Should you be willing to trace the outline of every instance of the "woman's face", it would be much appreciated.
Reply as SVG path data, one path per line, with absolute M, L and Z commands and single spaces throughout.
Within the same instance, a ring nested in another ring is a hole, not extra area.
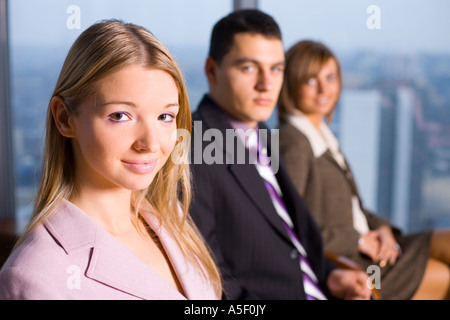
M 76 167 L 76 182 L 78 186 L 88 185 L 99 188 L 123 188 L 129 190 L 142 190 L 149 186 L 156 174 L 162 167 L 170 155 L 176 141 L 176 117 L 179 110 L 178 90 L 174 81 L 170 75 L 164 71 L 146 68 L 141 66 L 128 66 L 103 79 L 98 83 L 96 92 L 83 101 L 75 115 L 70 116 L 69 123 L 74 129 L 72 142 L 74 150 Z
M 323 117 L 330 114 L 337 102 L 340 92 L 340 81 L 339 77 L 338 66 L 334 58 L 330 58 L 323 66 L 315 77 L 308 79 L 306 83 L 302 84 L 300 88 L 300 96 L 299 107 L 302 112 L 315 123 L 322 121 Z

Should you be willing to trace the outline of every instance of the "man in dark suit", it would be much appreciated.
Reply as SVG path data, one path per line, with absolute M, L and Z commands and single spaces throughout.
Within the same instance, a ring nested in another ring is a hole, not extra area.
M 270 165 L 278 183 L 293 230 L 305 250 L 320 291 L 326 295 L 344 299 L 367 299 L 371 294 L 366 284 L 367 274 L 337 268 L 324 258 L 320 233 L 301 197 L 296 192 L 281 159 L 278 158 L 278 139 L 263 123 L 270 117 L 274 109 L 282 83 L 284 63 L 284 52 L 279 27 L 271 17 L 259 10 L 241 10 L 224 17 L 215 26 L 212 33 L 209 56 L 206 61 L 205 70 L 209 84 L 209 90 L 193 114 L 193 133 L 190 159 L 193 176 L 193 197 L 190 213 L 212 250 L 220 268 L 224 281 L 224 299 L 306 299 L 304 282 L 299 263 L 300 252 L 293 243 L 260 174 L 245 147 L 248 136 L 246 131 L 235 129 L 252 129 L 257 132 L 271 161 Z

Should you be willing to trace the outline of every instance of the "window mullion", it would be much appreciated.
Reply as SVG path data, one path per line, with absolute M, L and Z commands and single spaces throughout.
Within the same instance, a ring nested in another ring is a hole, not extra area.
M 8 26 L 8 0 L 0 0 L 0 116 L 0 204 L 0 221 L 15 217 L 15 198 L 13 158 L 12 141 L 12 123 L 10 97 L 9 55 Z

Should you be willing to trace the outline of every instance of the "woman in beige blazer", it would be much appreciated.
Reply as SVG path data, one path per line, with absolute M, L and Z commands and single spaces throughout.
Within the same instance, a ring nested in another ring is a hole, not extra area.
M 320 43 L 312 41 L 300 41 L 286 52 L 286 66 L 283 86 L 278 103 L 280 124 L 280 151 L 285 160 L 290 174 L 298 191 L 304 198 L 320 227 L 324 242 L 325 251 L 347 256 L 359 263 L 366 270 L 371 265 L 379 265 L 381 273 L 380 291 L 383 299 L 447 299 L 450 285 L 450 234 L 449 230 L 425 231 L 413 234 L 404 234 L 388 220 L 365 209 L 362 203 L 350 168 L 339 147 L 339 143 L 327 124 L 331 118 L 341 91 L 340 63 L 330 49 Z

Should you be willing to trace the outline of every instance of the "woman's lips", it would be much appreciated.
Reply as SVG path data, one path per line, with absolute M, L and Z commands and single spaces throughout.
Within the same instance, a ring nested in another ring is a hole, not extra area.
M 123 160 L 124 165 L 133 172 L 139 174 L 146 174 L 152 172 L 155 168 L 157 164 L 158 160 L 154 159 L 156 160 Z
M 321 105 L 325 105 L 329 103 L 330 99 L 326 97 L 321 97 L 323 98 L 319 98 L 316 100 L 317 104 Z

